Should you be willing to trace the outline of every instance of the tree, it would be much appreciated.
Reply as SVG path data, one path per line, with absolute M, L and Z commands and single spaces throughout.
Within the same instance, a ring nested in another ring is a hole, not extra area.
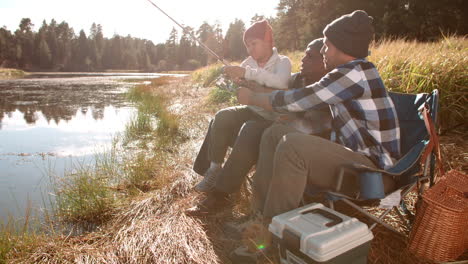
M 19 28 L 15 33 L 16 40 L 17 44 L 17 59 L 19 67 L 24 68 L 30 68 L 32 64 L 34 49 L 34 35 L 32 31 L 33 25 L 30 18 L 23 18 L 20 23 Z
M 195 54 L 192 54 L 192 49 L 193 41 L 190 35 L 194 33 L 194 32 L 193 28 L 189 27 L 185 27 L 185 29 L 183 32 L 179 42 L 179 46 L 177 54 L 177 65 L 181 65 L 181 69 L 185 70 L 189 70 L 191 67 L 185 64 L 191 59 L 192 59 Z
M 13 36 L 9 30 L 8 31 L 5 27 L 1 27 L 3 28 L 0 28 L 0 67 L 9 67 L 14 66 L 15 59 L 16 55 L 16 49 L 14 44 L 14 40 Z
M 51 53 L 51 67 L 54 68 L 56 67 L 58 59 L 57 56 L 57 50 L 58 46 L 56 32 L 57 28 L 57 24 L 55 20 L 53 18 L 47 28 L 46 35 L 46 40 Z
M 227 43 L 227 57 L 233 60 L 239 60 L 243 59 L 247 56 L 247 52 L 243 40 L 243 34 L 245 30 L 245 26 L 243 21 L 239 19 L 235 19 L 234 23 L 231 23 L 226 33 L 225 39 Z
M 166 43 L 167 57 L 166 66 L 170 69 L 174 69 L 177 64 L 177 52 L 178 38 L 178 34 L 177 29 L 173 28 Z
M 69 27 L 68 23 L 64 21 L 57 26 L 57 54 L 56 65 L 58 70 L 67 70 L 71 69 L 72 65 L 71 58 L 72 60 L 72 42 L 75 36 L 73 29 Z
M 45 37 L 41 37 L 40 39 L 39 46 L 39 66 L 43 69 L 49 69 L 51 66 L 51 58 L 52 58 L 50 50 L 48 45 L 45 39 Z

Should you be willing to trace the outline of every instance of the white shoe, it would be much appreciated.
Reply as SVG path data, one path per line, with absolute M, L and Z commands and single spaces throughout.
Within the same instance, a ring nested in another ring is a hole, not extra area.
M 221 167 L 217 168 L 209 168 L 205 174 L 205 175 L 202 181 L 197 184 L 194 188 L 196 191 L 201 192 L 209 192 L 213 190 L 215 186 L 217 176 L 218 176 L 221 171 Z

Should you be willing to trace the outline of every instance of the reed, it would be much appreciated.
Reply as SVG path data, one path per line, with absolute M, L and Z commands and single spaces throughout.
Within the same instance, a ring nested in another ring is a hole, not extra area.
M 4 68 L 0 68 L 0 80 L 5 79 L 12 79 L 24 77 L 27 74 L 23 71 L 18 69 Z
M 117 203 L 118 198 L 110 188 L 114 180 L 117 175 L 108 174 L 107 172 L 110 168 L 111 161 L 103 161 L 104 157 L 96 160 L 95 164 L 90 165 L 80 162 L 76 162 L 72 169 L 61 176 L 57 176 L 53 178 L 53 185 L 56 198 L 55 207 L 56 216 L 63 222 L 78 223 L 87 224 L 92 223 L 99 224 L 105 222 L 110 216 Z M 120 166 L 115 161 L 111 166 Z
M 222 70 L 223 64 L 219 63 L 215 63 L 204 67 L 195 71 L 191 74 L 192 80 L 193 82 L 201 84 L 203 87 L 207 87 L 211 85 L 216 78 L 222 73 Z

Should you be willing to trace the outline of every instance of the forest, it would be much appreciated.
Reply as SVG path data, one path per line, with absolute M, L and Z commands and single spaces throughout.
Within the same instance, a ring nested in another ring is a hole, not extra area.
M 243 32 L 251 23 L 264 19 L 268 20 L 273 28 L 276 47 L 281 51 L 292 51 L 304 49 L 307 43 L 313 39 L 321 36 L 324 26 L 335 18 L 357 9 L 362 9 L 374 18 L 375 40 L 401 38 L 422 41 L 435 41 L 447 35 L 468 35 L 468 23 L 466 15 L 468 2 L 461 0 L 383 0 L 379 1 L 361 0 L 280 0 L 277 6 L 277 14 L 273 17 L 254 16 L 247 22 L 237 19 L 230 24 L 225 33 L 219 23 L 210 24 L 205 22 L 197 29 L 187 26 L 183 32 L 173 29 L 165 42 L 156 44 L 149 40 L 117 35 L 108 38 L 104 37 L 102 25 L 93 23 L 88 33 L 81 29 L 77 34 L 66 21 L 58 22 L 53 19 L 49 22 L 44 20 L 39 27 L 29 18 L 20 19 L 18 28 L 13 32 L 5 27 L 0 28 L 0 67 L 17 68 L 30 71 L 87 71 L 128 70 L 157 72 L 172 70 L 193 70 L 215 61 L 188 34 L 193 33 L 206 45 L 226 59 L 234 61 L 244 59 L 247 54 L 242 41 Z

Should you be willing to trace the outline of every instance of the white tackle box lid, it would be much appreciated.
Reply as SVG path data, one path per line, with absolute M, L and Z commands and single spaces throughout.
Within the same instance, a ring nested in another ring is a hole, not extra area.
M 349 217 L 326 207 L 319 203 L 313 203 L 277 216 L 273 217 L 272 222 L 269 226 L 269 231 L 280 239 L 283 239 L 283 233 L 286 229 L 300 237 L 300 251 L 316 261 L 321 262 L 327 261 L 331 259 L 363 244 L 373 239 L 373 235 L 366 224 L 362 223 L 358 219 Z

